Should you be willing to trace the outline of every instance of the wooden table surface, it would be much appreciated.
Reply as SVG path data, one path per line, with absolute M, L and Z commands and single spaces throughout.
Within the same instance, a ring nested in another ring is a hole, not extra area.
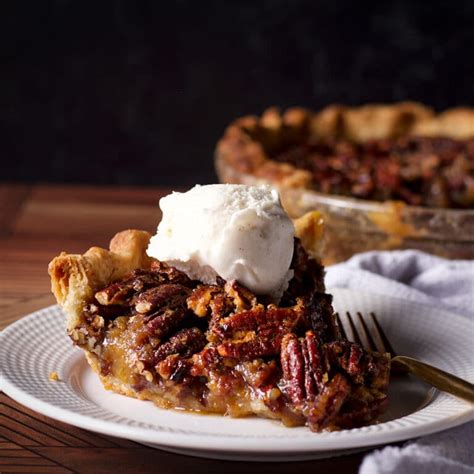
M 145 229 L 154 232 L 161 215 L 157 204 L 160 197 L 168 193 L 171 189 L 78 186 L 24 185 L 0 184 L 0 329 L 31 312 L 54 303 L 46 270 L 48 262 L 61 251 L 82 253 L 92 245 L 107 246 L 109 240 L 118 231 L 127 228 Z M 181 472 L 212 472 L 241 473 L 266 472 L 271 469 L 273 473 L 296 471 L 344 473 L 357 472 L 364 454 L 358 454 L 317 461 L 292 463 L 262 463 L 217 461 L 172 454 L 133 442 L 96 434 L 49 419 L 20 405 L 4 394 L 0 393 L 0 473 L 15 472 L 158 472 L 162 473 Z

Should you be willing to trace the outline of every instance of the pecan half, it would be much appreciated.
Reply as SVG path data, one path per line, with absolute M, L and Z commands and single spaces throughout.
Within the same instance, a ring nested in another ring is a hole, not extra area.
M 179 284 L 170 284 L 168 283 L 141 293 L 138 297 L 135 308 L 143 312 L 147 311 L 144 315 L 148 332 L 158 338 L 161 338 L 173 332 L 192 314 L 187 307 L 186 300 L 191 291 L 189 288 Z
M 290 400 L 297 412 L 304 414 L 311 429 L 318 432 L 332 423 L 349 395 L 351 391 L 351 385 L 342 374 L 336 373 L 332 379 L 328 381 L 329 375 L 329 367 L 325 355 L 323 346 L 312 331 L 308 331 L 304 338 L 299 338 L 293 333 L 288 334 L 283 338 L 281 352 L 281 360 L 283 375 L 281 388 Z
M 98 302 L 104 306 L 111 305 L 117 305 L 126 306 L 130 304 L 131 297 L 138 293 L 143 291 L 147 288 L 160 285 L 163 281 L 163 277 L 158 273 L 145 270 L 135 270 L 127 277 L 111 284 L 99 291 L 95 293 L 95 297 Z
M 281 342 L 285 334 L 304 324 L 306 320 L 306 313 L 303 301 L 299 301 L 295 307 L 287 308 L 279 308 L 271 304 L 266 308 L 260 305 L 253 309 L 234 314 L 217 322 L 211 329 L 212 336 L 211 341 L 221 341 L 217 348 L 220 355 L 241 360 L 248 360 L 261 357 L 279 354 Z
M 152 263 L 151 270 L 136 269 L 126 277 L 111 284 L 96 293 L 95 297 L 98 302 L 104 306 L 111 305 L 116 305 L 127 306 L 131 303 L 132 297 L 148 289 L 169 283 L 177 284 L 191 288 L 196 284 L 191 280 L 182 272 L 161 262 L 156 261 Z
M 348 373 L 354 380 L 354 382 L 361 384 L 364 382 L 363 376 L 365 371 L 365 363 L 363 350 L 359 345 L 348 341 L 340 341 L 328 344 L 328 352 L 336 356 L 338 365 Z
M 283 373 L 283 377 L 282 388 L 295 406 L 301 408 L 304 403 L 315 398 L 324 388 L 329 375 L 329 368 L 323 348 L 321 343 L 312 331 L 307 331 L 305 337 L 300 339 L 293 333 L 287 334 L 283 339 L 281 345 L 281 361 Z
M 213 333 L 222 340 L 231 337 L 239 338 L 243 331 L 259 332 L 268 329 L 274 329 L 283 327 L 289 331 L 301 324 L 305 321 L 306 311 L 304 300 L 299 300 L 297 304 L 293 307 L 285 308 L 280 308 L 274 305 L 270 305 L 265 308 L 262 304 L 250 310 L 239 312 L 222 319 L 213 329 Z
M 331 342 L 326 345 L 327 353 L 331 363 L 340 367 L 351 379 L 355 383 L 360 385 L 365 384 L 383 390 L 388 386 L 389 373 L 390 369 L 389 355 L 373 352 L 369 353 L 363 350 L 358 344 L 345 340 Z
M 151 272 L 158 274 L 162 278 L 164 282 L 183 285 L 189 287 L 194 287 L 197 283 L 189 278 L 185 273 L 161 261 L 156 260 L 151 263 Z
M 304 383 L 304 360 L 299 341 L 296 335 L 291 333 L 284 336 L 281 345 L 281 361 L 283 376 L 285 383 L 283 388 L 293 404 L 298 405 L 302 404 L 305 400 L 306 397 Z
M 100 304 L 105 306 L 110 305 L 119 305 L 124 306 L 128 305 L 129 298 L 135 293 L 132 281 L 127 282 L 117 282 L 110 285 L 100 291 L 95 293 L 95 298 Z
M 187 298 L 191 291 L 190 289 L 180 284 L 173 284 L 167 283 L 147 290 L 139 294 L 135 302 L 135 310 L 139 313 L 148 313 L 164 306 L 171 307 L 184 306 L 186 297 Z
M 178 354 L 185 358 L 189 357 L 193 354 L 203 349 L 207 342 L 207 341 L 203 333 L 198 328 L 192 327 L 194 328 L 187 328 L 180 331 L 170 338 L 170 340 L 158 347 L 153 356 L 154 365 L 155 364 L 172 354 Z
M 258 301 L 254 294 L 234 280 L 226 283 L 220 279 L 215 285 L 200 285 L 191 295 L 188 299 L 188 306 L 197 316 L 202 317 L 212 315 L 212 322 L 234 313 L 258 307 Z
M 351 388 L 350 384 L 342 374 L 336 374 L 328 383 L 320 394 L 309 404 L 307 417 L 309 426 L 312 431 L 320 431 L 333 423 L 343 404 L 351 392 Z
M 146 324 L 147 329 L 150 334 L 160 339 L 176 330 L 187 317 L 188 313 L 187 309 L 182 307 L 172 308 L 160 309 L 157 313 L 153 313 L 148 316 L 149 320 Z
M 312 397 L 322 390 L 328 377 L 329 367 L 324 349 L 323 348 L 321 342 L 315 335 L 313 331 L 308 331 L 301 343 L 302 350 L 305 366 L 305 373 L 304 384 L 307 397 Z
M 213 319 L 218 319 L 231 313 L 234 308 L 231 302 L 225 293 L 223 286 L 213 285 L 199 285 L 187 299 L 187 307 L 191 310 L 199 317 L 203 317 L 211 315 Z

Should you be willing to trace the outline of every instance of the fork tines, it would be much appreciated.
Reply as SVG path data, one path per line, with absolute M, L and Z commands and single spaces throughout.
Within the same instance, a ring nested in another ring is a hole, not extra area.
M 372 335 L 364 318 L 360 312 L 357 312 L 359 323 L 359 330 L 358 330 L 353 318 L 349 312 L 345 312 L 351 329 L 352 337 L 353 341 L 365 347 L 367 350 L 383 352 L 389 352 L 393 358 L 396 355 L 394 350 L 387 337 L 381 327 L 376 317 L 375 313 L 371 312 L 370 315 L 373 321 L 372 330 L 373 335 Z M 338 313 L 336 313 L 336 320 L 343 338 L 349 339 L 343 325 L 340 317 Z
M 397 355 L 393 347 L 389 341 L 381 326 L 378 321 L 374 312 L 371 312 L 370 314 L 374 324 L 375 331 L 377 332 L 381 345 L 385 352 L 389 352 L 393 358 Z

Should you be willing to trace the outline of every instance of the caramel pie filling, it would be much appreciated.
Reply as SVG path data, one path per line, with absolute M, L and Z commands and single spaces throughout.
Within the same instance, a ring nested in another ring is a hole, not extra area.
M 74 342 L 85 349 L 92 366 L 99 374 L 105 387 L 141 399 L 151 400 L 161 407 L 224 414 L 236 417 L 255 415 L 281 420 L 285 425 L 292 426 L 306 424 L 314 431 L 348 428 L 374 422 L 387 405 L 387 392 L 390 366 L 388 354 L 368 352 L 358 345 L 343 339 L 334 317 L 330 296 L 324 292 L 323 267 L 307 255 L 297 239 L 293 261 L 294 276 L 278 305 L 268 298 L 255 295 L 235 281 L 218 280 L 213 286 L 191 280 L 183 273 L 158 261 L 154 262 L 149 270 L 137 270 L 95 293 L 94 300 L 84 307 L 79 324 L 68 332 Z

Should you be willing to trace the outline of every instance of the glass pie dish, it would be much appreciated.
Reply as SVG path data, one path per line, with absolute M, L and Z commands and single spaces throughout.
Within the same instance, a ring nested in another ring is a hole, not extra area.
M 260 117 L 244 117 L 231 124 L 217 146 L 215 157 L 215 166 L 220 183 L 260 184 L 269 183 L 279 188 L 283 205 L 292 218 L 297 218 L 312 210 L 319 211 L 325 223 L 325 240 L 324 263 L 329 264 L 345 260 L 356 253 L 371 250 L 418 249 L 447 258 L 466 259 L 474 258 L 474 208 L 460 209 L 418 206 L 394 199 L 378 200 L 322 192 L 311 188 L 307 181 L 307 172 L 289 164 L 274 161 L 268 146 L 269 139 L 274 140 L 277 133 L 293 134 L 303 125 L 296 118 L 298 109 L 290 109 L 283 115 L 267 112 Z M 452 124 L 441 114 L 434 116 L 427 109 L 422 111 L 427 117 L 411 118 L 410 127 L 416 123 L 416 133 L 434 137 L 443 136 L 441 122 Z M 408 133 L 407 126 L 392 120 L 391 126 L 396 132 L 390 132 L 390 127 L 375 131 L 380 136 L 370 137 L 370 124 L 383 122 L 368 118 L 365 109 L 361 127 L 369 130 L 369 137 L 365 132 L 363 139 L 392 137 Z M 453 137 L 459 139 L 471 138 L 474 123 L 471 109 L 463 109 L 466 126 L 464 131 L 459 127 L 453 128 L 462 135 Z M 394 106 L 376 106 L 375 118 L 387 115 L 387 108 L 392 111 Z M 239 136 L 238 127 L 250 135 L 249 143 L 245 143 L 246 136 Z M 258 133 L 251 130 L 256 120 Z M 255 158 L 262 151 L 266 159 Z M 311 134 L 319 126 L 312 123 Z M 318 115 L 327 114 L 327 108 Z M 355 127 L 354 121 L 351 115 L 351 125 Z M 407 102 L 398 106 L 408 107 Z M 458 113 L 456 120 L 462 121 Z

